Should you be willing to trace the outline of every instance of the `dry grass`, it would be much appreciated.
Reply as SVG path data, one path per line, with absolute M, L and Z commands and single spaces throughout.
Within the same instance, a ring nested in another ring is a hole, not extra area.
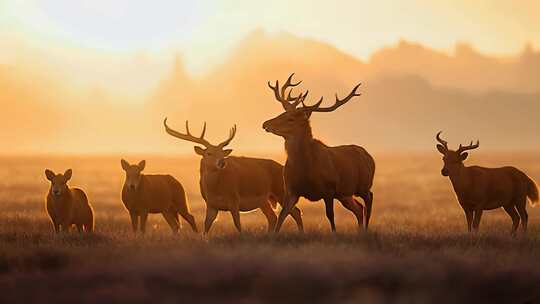
M 221 214 L 208 240 L 192 233 L 185 222 L 181 235 L 172 236 L 165 222 L 157 215 L 149 217 L 150 232 L 145 236 L 133 236 L 119 196 L 122 180 L 119 158 L 2 158 L 0 164 L 0 302 L 35 302 L 45 300 L 56 303 L 124 302 L 139 303 L 151 301 L 165 303 L 186 302 L 191 299 L 197 302 L 271 303 L 280 300 L 303 302 L 425 303 L 440 302 L 532 303 L 540 299 L 540 208 L 530 208 L 530 229 L 527 237 L 510 238 L 510 219 L 501 211 L 485 212 L 479 235 L 472 237 L 465 232 L 465 219 L 448 182 L 439 173 L 441 162 L 437 155 L 376 156 L 378 167 L 376 177 L 374 212 L 370 233 L 357 234 L 354 217 L 336 202 L 337 235 L 330 234 L 322 203 L 301 202 L 300 206 L 304 213 L 306 234 L 298 234 L 292 221 L 288 219 L 281 235 L 266 235 L 266 219 L 258 212 L 242 214 L 242 222 L 246 232 L 240 236 L 235 233 L 229 214 Z M 75 169 L 72 185 L 85 188 L 96 211 L 96 234 L 88 236 L 76 234 L 55 235 L 44 211 L 44 197 L 49 185 L 42 174 L 45 167 L 58 171 L 69 167 Z M 200 227 L 204 216 L 204 205 L 198 193 L 198 161 L 193 158 L 165 158 L 147 157 L 148 172 L 170 172 L 180 179 L 188 191 L 191 206 Z M 470 162 L 492 165 L 513 164 L 523 169 L 535 179 L 540 181 L 540 161 L 533 155 L 502 154 L 491 156 L 474 154 Z

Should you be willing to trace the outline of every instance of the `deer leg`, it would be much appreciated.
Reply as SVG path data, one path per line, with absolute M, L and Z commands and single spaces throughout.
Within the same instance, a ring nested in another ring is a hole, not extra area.
M 267 201 L 262 204 L 260 208 L 263 213 L 267 219 L 268 223 L 268 232 L 274 231 L 277 220 L 277 216 L 275 214 L 273 209 L 268 201 Z
M 59 233 L 61 228 L 60 226 L 61 225 L 56 222 L 53 222 L 55 233 Z
M 352 197 L 347 197 L 338 199 L 344 207 L 351 211 L 356 217 L 358 222 L 358 226 L 359 230 L 361 230 L 363 226 L 363 221 L 364 207 L 355 199 L 351 196 Z
M 466 217 L 467 222 L 468 232 L 471 232 L 472 228 L 473 214 L 473 210 L 465 210 L 464 208 L 464 210 Z
M 302 215 L 301 211 L 298 207 L 294 206 L 291 210 L 290 212 L 291 218 L 292 216 L 297 225 L 299 232 L 303 232 L 303 226 Z M 280 204 L 281 205 L 282 205 L 280 201 L 278 201 L 273 197 L 271 195 L 270 200 Z
M 336 231 L 334 215 L 334 203 L 333 198 L 328 198 L 330 199 L 324 199 L 325 207 L 326 211 L 326 215 L 330 223 L 331 228 L 332 232 L 335 232 Z
M 139 223 L 139 216 L 134 212 L 129 212 L 131 220 L 132 228 L 133 233 L 136 233 L 138 229 Z
M 71 225 L 67 224 L 61 224 L 60 227 L 60 231 L 66 233 L 68 233 L 70 231 Z
M 179 229 L 182 229 L 183 225 L 182 227 L 182 222 L 180 221 L 178 212 L 177 212 L 173 210 L 173 215 L 175 218 L 175 219 L 179 226 Z
M 292 216 L 296 223 L 298 228 L 299 232 L 304 232 L 303 223 L 301 210 L 297 207 L 295 205 L 290 212 L 291 217 Z
M 194 232 L 198 232 L 198 229 L 195 220 L 194 216 L 190 214 L 188 210 L 180 210 L 180 212 L 179 212 L 183 219 L 185 220 L 189 223 L 191 227 Z M 178 218 L 178 215 L 179 214 L 175 213 L 177 218 Z
M 528 197 L 524 196 L 517 200 L 515 206 L 518 212 L 521 219 L 521 223 L 524 234 L 527 230 L 528 218 L 528 214 L 526 208 L 527 202 L 527 198 Z
M 148 215 L 148 213 L 143 211 L 140 216 L 140 226 L 141 232 L 143 235 L 146 231 L 146 226 Z
M 87 233 L 92 233 L 94 229 L 94 225 L 93 222 L 89 222 L 91 223 L 88 223 L 84 225 L 85 231 Z
M 233 208 L 235 209 L 231 209 L 230 212 L 233 219 L 234 224 L 238 232 L 241 233 L 242 231 L 240 219 L 240 213 L 238 208 Z
M 521 219 L 521 223 L 523 231 L 524 232 L 528 231 L 527 230 L 528 218 L 528 214 L 526 210 L 526 199 L 524 199 L 522 203 L 520 200 L 516 206 L 516 208 L 518 212 Z
M 288 194 L 284 201 L 283 207 L 279 215 L 277 223 L 275 228 L 275 232 L 278 233 L 279 232 L 284 221 L 287 216 L 295 206 L 300 198 L 297 196 Z
M 479 209 L 478 209 L 474 211 L 473 220 L 473 224 L 472 224 L 474 233 L 475 232 L 478 232 L 479 228 L 480 221 L 482 216 L 483 210 Z
M 520 219 L 520 217 L 517 211 L 516 210 L 515 206 L 511 205 L 509 206 L 503 206 L 504 210 L 508 213 L 512 220 L 513 226 L 512 224 L 512 229 L 511 234 L 514 235 L 516 234 L 516 231 L 519 225 Z
M 165 219 L 169 225 L 171 229 L 174 234 L 177 234 L 179 229 L 179 225 L 175 215 L 176 213 L 177 212 L 165 211 L 167 212 L 162 212 L 162 214 Z
M 367 195 L 363 196 L 362 197 L 365 203 L 364 213 L 365 221 L 364 226 L 366 231 L 368 228 L 369 222 L 371 215 L 372 211 L 372 207 L 374 196 L 373 192 L 370 191 Z
M 205 225 L 205 229 L 204 233 L 205 235 L 208 234 L 209 231 L 218 214 L 218 210 L 214 208 L 207 206 L 206 212 Z

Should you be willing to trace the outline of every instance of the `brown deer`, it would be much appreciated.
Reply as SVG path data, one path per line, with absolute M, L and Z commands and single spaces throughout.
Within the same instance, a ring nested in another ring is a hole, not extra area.
M 122 159 L 121 165 L 126 174 L 125 182 L 122 191 L 122 200 L 130 215 L 133 232 L 137 233 L 140 218 L 140 231 L 145 234 L 147 218 L 149 213 L 161 213 L 174 233 L 177 233 L 180 225 L 178 214 L 180 214 L 190 225 L 194 232 L 198 232 L 194 217 L 190 214 L 184 189 L 180 182 L 170 175 L 155 175 L 141 174 L 145 167 L 145 161 L 143 160 L 136 165 L 132 165 Z
M 52 171 L 46 168 L 45 173 L 46 177 L 51 183 L 46 200 L 46 208 L 54 227 L 56 233 L 63 231 L 69 231 L 74 224 L 80 233 L 84 231 L 88 233 L 93 232 L 94 228 L 94 214 L 91 206 L 84 191 L 78 188 L 71 188 L 66 184 L 72 178 L 72 169 L 66 170 L 64 174 L 56 174 Z
M 199 137 L 191 136 L 188 123 L 186 120 L 186 133 L 181 133 L 168 127 L 165 118 L 164 123 L 166 132 L 174 137 L 199 144 L 205 147 L 194 146 L 194 151 L 202 157 L 200 164 L 200 189 L 207 206 L 205 224 L 205 234 L 208 233 L 219 211 L 230 211 L 236 228 L 241 233 L 240 212 L 245 212 L 260 209 L 268 220 L 268 231 L 273 231 L 277 218 L 273 210 L 277 203 L 282 204 L 284 199 L 283 172 L 283 166 L 273 160 L 243 157 L 229 156 L 232 150 L 224 148 L 229 144 L 236 134 L 236 125 L 231 129 L 228 139 L 217 145 L 213 145 L 204 139 L 206 128 L 206 122 Z M 296 223 L 299 230 L 303 231 L 301 212 L 297 207 L 290 212 Z
M 273 87 L 269 81 L 268 86 L 273 90 L 276 100 L 282 104 L 285 112 L 263 124 L 264 130 L 285 138 L 285 148 L 287 155 L 287 159 L 284 170 L 284 178 L 287 195 L 284 206 L 279 216 L 275 232 L 278 232 L 287 214 L 297 203 L 300 197 L 304 197 L 311 201 L 324 200 L 326 207 L 326 214 L 331 226 L 332 231 L 335 231 L 333 204 L 334 199 L 338 199 L 344 207 L 353 212 L 361 229 L 365 211 L 365 228 L 367 230 L 372 209 L 373 195 L 371 190 L 375 169 L 374 160 L 364 148 L 354 145 L 347 145 L 330 147 L 318 140 L 313 138 L 310 122 L 310 117 L 313 112 L 331 112 L 346 103 L 354 97 L 361 95 L 356 92 L 360 84 L 356 85 L 348 96 L 343 99 L 336 98 L 335 104 L 329 107 L 320 107 L 323 97 L 316 103 L 310 106 L 305 105 L 304 101 L 309 91 L 302 93 L 295 97 L 291 97 L 292 89 L 302 82 L 292 83 L 292 73 L 280 89 L 278 80 Z M 365 201 L 365 207 L 353 196 L 359 196 Z M 286 94 L 288 87 L 291 90 Z
M 538 189 L 534 181 L 523 172 L 514 167 L 488 168 L 476 166 L 466 167 L 463 162 L 468 156 L 467 150 L 479 148 L 479 141 L 475 144 L 471 143 L 466 146 L 460 145 L 457 150 L 449 150 L 447 141 L 440 138 L 441 131 L 436 136 L 438 150 L 443 156 L 444 165 L 441 171 L 441 175 L 449 177 L 459 202 L 465 213 L 469 232 L 478 230 L 483 211 L 503 207 L 513 221 L 512 234 L 516 233 L 521 218 L 523 232 L 527 230 L 528 215 L 526 209 L 527 198 L 534 204 L 539 201 Z

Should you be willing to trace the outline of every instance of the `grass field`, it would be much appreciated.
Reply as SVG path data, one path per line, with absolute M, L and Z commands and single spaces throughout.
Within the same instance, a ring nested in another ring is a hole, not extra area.
M 127 214 L 120 200 L 123 176 L 118 157 L 54 157 L 0 158 L 0 302 L 94 303 L 98 302 L 161 303 L 197 303 L 201 302 L 242 303 L 306 302 L 387 303 L 540 303 L 540 208 L 528 208 L 530 217 L 528 237 L 510 238 L 511 219 L 501 210 L 484 213 L 479 234 L 472 236 L 466 233 L 465 218 L 455 198 L 449 181 L 439 174 L 442 162 L 436 152 L 424 155 L 375 156 L 378 166 L 374 185 L 375 200 L 370 232 L 358 234 L 353 215 L 336 203 L 337 234 L 331 233 L 322 202 L 314 203 L 302 201 L 299 206 L 303 210 L 306 234 L 298 234 L 290 218 L 279 235 L 266 235 L 266 220 L 260 212 L 242 214 L 243 236 L 235 232 L 230 215 L 221 213 L 208 239 L 192 233 L 185 221 L 180 235 L 173 236 L 161 215 L 150 216 L 148 234 L 133 237 Z M 96 233 L 92 235 L 69 234 L 55 235 L 44 209 L 44 198 L 49 185 L 43 174 L 45 168 L 61 171 L 69 167 L 75 171 L 70 185 L 84 188 L 96 212 Z M 198 180 L 198 159 L 147 157 L 147 173 L 168 172 L 177 177 L 187 189 L 190 205 L 200 228 L 204 217 L 204 203 L 199 195 Z M 520 168 L 540 182 L 540 154 L 507 154 L 485 155 L 474 152 L 469 163 L 491 166 L 511 164 Z

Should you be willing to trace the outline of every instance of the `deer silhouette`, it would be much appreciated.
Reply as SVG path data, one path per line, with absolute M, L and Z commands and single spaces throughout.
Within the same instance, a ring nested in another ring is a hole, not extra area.
M 367 230 L 371 214 L 373 199 L 372 187 L 375 170 L 375 163 L 373 158 L 364 148 L 354 145 L 346 145 L 330 147 L 313 137 L 310 122 L 311 115 L 315 112 L 332 112 L 352 99 L 360 95 L 357 91 L 359 84 L 343 99 L 339 99 L 337 95 L 335 103 L 329 107 L 321 107 L 323 96 L 315 105 L 307 106 L 304 102 L 309 92 L 301 93 L 296 97 L 291 96 L 293 88 L 302 82 L 292 83 L 292 73 L 280 89 L 278 80 L 273 86 L 269 81 L 268 85 L 274 93 L 276 100 L 280 102 L 285 111 L 276 117 L 263 123 L 263 129 L 284 138 L 287 159 L 284 170 L 284 178 L 287 198 L 278 219 L 276 229 L 278 233 L 285 218 L 289 212 L 297 203 L 301 196 L 311 201 L 325 200 L 326 214 L 331 226 L 332 231 L 336 230 L 334 218 L 333 202 L 336 198 L 344 207 L 353 212 L 357 219 L 359 228 L 364 224 Z M 365 207 L 353 196 L 360 196 L 365 203 Z
M 204 138 L 206 127 L 205 123 L 201 134 L 198 138 L 190 134 L 188 121 L 186 121 L 186 133 L 181 133 L 170 128 L 164 119 L 165 131 L 172 136 L 204 146 L 204 149 L 198 146 L 194 147 L 195 152 L 202 156 L 200 164 L 200 189 L 207 206 L 205 224 L 205 234 L 208 233 L 219 211 L 229 211 L 232 216 L 235 226 L 240 233 L 242 231 L 240 219 L 240 213 L 257 209 L 261 210 L 268 220 L 268 230 L 272 232 L 276 223 L 276 216 L 273 209 L 278 204 L 282 204 L 284 200 L 283 171 L 283 166 L 273 160 L 254 158 L 230 156 L 233 150 L 224 148 L 232 141 L 236 133 L 236 125 L 231 129 L 229 136 L 226 140 L 217 145 L 213 145 Z M 292 208 L 291 215 L 297 224 L 299 230 L 303 232 L 303 226 L 300 209 Z
M 515 234 L 521 220 L 523 231 L 527 230 L 528 216 L 526 209 L 527 198 L 534 204 L 539 201 L 538 188 L 534 181 L 524 173 L 515 167 L 488 168 L 477 166 L 466 167 L 463 162 L 467 159 L 468 155 L 466 151 L 475 149 L 479 147 L 479 141 L 475 144 L 471 143 L 466 146 L 459 145 L 457 150 L 448 149 L 448 143 L 440 137 L 441 132 L 437 132 L 436 139 L 439 143 L 436 147 L 443 156 L 444 166 L 441 171 L 441 175 L 449 177 L 457 197 L 459 203 L 465 212 L 468 227 L 468 231 L 478 231 L 479 225 L 483 211 L 503 207 L 513 221 L 512 234 Z

